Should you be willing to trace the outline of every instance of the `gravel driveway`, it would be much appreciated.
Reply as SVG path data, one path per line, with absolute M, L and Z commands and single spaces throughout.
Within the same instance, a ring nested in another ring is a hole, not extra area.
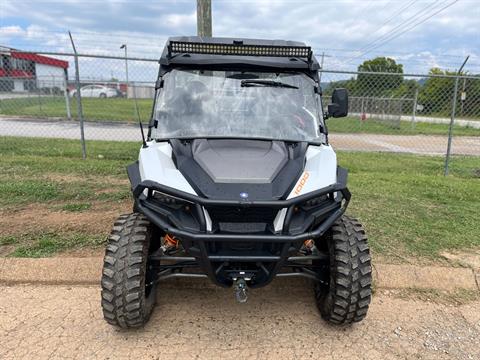
M 447 305 L 398 298 L 381 290 L 374 296 L 371 310 L 365 321 L 352 327 L 334 327 L 321 320 L 314 306 L 312 293 L 296 283 L 292 286 L 271 286 L 251 292 L 249 303 L 235 304 L 232 289 L 220 289 L 183 287 L 176 284 L 165 284 L 158 296 L 159 303 L 149 324 L 143 329 L 132 331 L 122 331 L 111 328 L 103 321 L 100 306 L 100 293 L 98 287 L 64 286 L 0 286 L 0 359 L 246 359 L 413 359 L 480 359 L 480 302 L 473 302 L 460 306 Z

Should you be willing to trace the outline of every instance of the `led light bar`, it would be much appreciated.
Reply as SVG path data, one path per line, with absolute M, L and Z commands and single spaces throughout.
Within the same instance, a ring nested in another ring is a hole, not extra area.
M 292 46 L 259 45 L 245 45 L 242 43 L 235 44 L 207 43 L 201 43 L 174 41 L 170 41 L 168 47 L 170 56 L 175 53 L 205 54 L 220 55 L 253 56 L 280 57 L 295 57 L 306 58 L 310 61 L 311 60 L 312 52 L 310 47 Z

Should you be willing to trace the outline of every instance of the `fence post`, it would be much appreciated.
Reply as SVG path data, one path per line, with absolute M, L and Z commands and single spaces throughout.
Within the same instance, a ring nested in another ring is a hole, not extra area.
M 416 115 L 418 100 L 418 94 L 419 92 L 418 87 L 415 91 L 413 104 L 412 117 L 411 124 L 411 128 L 414 129 L 416 124 Z
M 448 136 L 447 150 L 445 162 L 444 176 L 447 176 L 449 173 L 449 163 L 451 151 L 452 134 L 455 117 L 456 106 L 458 89 L 459 77 L 465 65 L 469 58 L 469 56 L 467 56 L 457 73 L 457 77 L 455 79 L 454 91 L 452 105 L 451 119 L 450 120 Z
M 41 95 L 41 89 L 38 89 L 38 95 L 37 100 L 38 98 L 38 103 L 40 114 L 43 114 L 42 104 Z
M 361 103 L 360 120 L 360 127 L 364 126 L 363 125 L 363 123 L 366 119 L 366 117 L 364 105 L 364 97 L 361 97 Z
M 63 79 L 64 85 L 64 92 L 66 109 L 67 117 L 68 120 L 71 120 L 71 113 L 69 97 L 68 88 L 67 75 L 67 71 L 65 68 L 64 73 Z
M 84 131 L 84 125 L 83 112 L 81 100 L 80 85 L 79 73 L 78 56 L 73 40 L 73 39 L 71 34 L 69 30 L 69 35 L 74 52 L 75 72 L 76 97 L 77 103 L 77 108 L 78 116 L 80 124 L 80 130 L 82 149 L 82 158 L 86 160 L 86 149 Z
M 466 84 L 466 80 L 468 79 L 464 78 L 462 91 L 461 102 L 460 116 L 463 116 L 464 108 L 464 104 L 465 100 L 464 99 L 463 94 L 465 94 Z

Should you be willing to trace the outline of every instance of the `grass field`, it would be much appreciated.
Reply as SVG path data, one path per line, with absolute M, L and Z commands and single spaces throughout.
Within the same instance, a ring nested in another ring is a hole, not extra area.
M 89 156 L 85 162 L 79 156 L 79 143 L 75 141 L 0 137 L 0 255 L 2 247 L 10 256 L 48 256 L 60 252 L 101 247 L 117 214 L 131 211 L 131 203 L 125 166 L 136 158 L 139 147 L 139 143 L 104 142 L 94 141 L 88 142 Z M 480 157 L 453 158 L 450 177 L 442 177 L 443 158 L 437 157 L 374 153 L 357 153 L 339 152 L 339 163 L 350 169 L 349 186 L 353 196 L 348 213 L 357 216 L 366 226 L 374 253 L 389 258 L 426 258 L 433 259 L 444 249 L 466 249 L 480 246 L 480 225 L 478 221 L 480 210 Z
M 327 124 L 330 131 L 334 133 L 365 133 L 409 135 L 423 134 L 432 135 L 448 135 L 448 124 L 417 123 L 413 127 L 409 121 L 401 121 L 398 128 L 387 122 L 370 119 L 362 121 L 357 117 L 346 117 L 348 118 L 329 119 Z M 30 116 L 43 118 L 50 117 L 66 118 L 65 97 L 33 97 L 29 98 L 0 100 L 0 115 Z M 133 99 L 117 98 L 98 99 L 94 98 L 82 98 L 84 119 L 95 121 L 111 121 L 136 122 L 135 104 Z M 152 107 L 152 100 L 139 99 L 138 103 L 141 119 L 145 121 L 150 118 Z M 468 127 L 454 126 L 454 135 L 459 136 L 465 135 L 472 136 L 480 136 L 480 130 Z M 71 101 L 71 110 L 73 118 L 77 118 L 77 109 L 76 100 L 74 97 Z
M 0 100 L 0 114 L 7 115 L 23 116 L 42 117 L 53 117 L 66 118 L 66 106 L 64 97 L 58 97 L 47 96 L 43 97 L 36 97 Z M 96 98 L 82 98 L 82 106 L 84 118 L 88 120 L 109 121 L 118 121 L 129 122 L 136 121 L 135 103 L 133 99 L 119 98 L 108 98 L 104 99 Z M 153 99 L 137 99 L 140 115 L 143 120 L 150 118 L 153 103 Z M 77 118 L 77 105 L 76 98 L 70 98 L 70 107 L 72 117 Z

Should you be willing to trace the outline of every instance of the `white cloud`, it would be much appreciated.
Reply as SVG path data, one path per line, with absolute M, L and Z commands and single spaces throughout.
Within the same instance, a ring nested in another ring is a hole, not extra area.
M 364 52 L 359 50 L 414 16 L 429 3 L 419 0 L 403 12 L 399 12 L 406 2 L 381 0 L 367 2 L 350 0 L 328 1 L 247 0 L 227 1 L 213 0 L 213 33 L 218 36 L 287 39 L 305 41 L 314 48 L 316 53 L 324 52 L 330 56 L 326 58 L 326 67 L 341 67 L 345 69 L 355 69 L 359 62 L 378 55 L 388 55 L 405 64 L 405 69 L 412 72 L 425 72 L 433 64 L 451 68 L 467 54 L 473 54 L 469 65 L 480 67 L 480 44 L 477 39 L 480 26 L 480 7 L 477 1 L 460 1 L 421 25 L 384 44 L 380 41 L 373 44 L 370 52 L 351 61 L 346 61 Z M 194 34 L 196 30 L 195 1 L 121 1 L 117 0 L 87 1 L 74 0 L 64 1 L 2 0 L 2 22 L 4 26 L 0 28 L 1 42 L 37 50 L 71 50 L 66 31 L 71 29 L 80 52 L 120 54 L 119 45 L 126 42 L 131 55 L 137 56 L 158 57 L 168 36 Z M 391 17 L 390 22 L 382 26 Z
M 8 26 L 0 27 L 0 35 L 3 37 L 9 37 L 20 36 L 24 34 L 25 33 L 23 29 L 19 26 L 15 25 L 13 26 Z
M 165 16 L 164 15 L 164 20 L 168 26 L 176 27 L 183 27 L 188 25 L 192 26 L 196 26 L 196 14 L 194 11 L 193 13 L 187 14 L 169 14 Z

